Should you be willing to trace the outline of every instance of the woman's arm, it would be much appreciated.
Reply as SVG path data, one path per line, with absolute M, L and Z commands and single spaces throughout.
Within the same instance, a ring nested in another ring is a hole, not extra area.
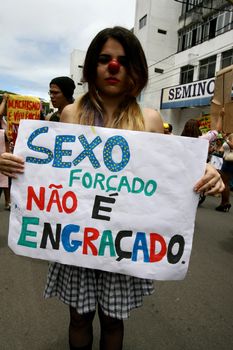
M 222 122 L 225 114 L 224 109 L 224 107 L 219 114 L 216 124 L 216 130 L 219 132 L 223 131 L 222 130 L 222 124 L 223 124 Z

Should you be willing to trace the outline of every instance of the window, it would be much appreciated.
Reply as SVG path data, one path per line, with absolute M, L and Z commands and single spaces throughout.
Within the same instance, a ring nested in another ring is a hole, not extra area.
M 162 29 L 158 29 L 158 33 L 166 35 L 167 33 L 167 31 Z
M 224 31 L 223 26 L 224 28 L 224 13 L 222 13 L 222 15 L 221 13 L 219 17 L 218 15 L 216 30 L 217 35 L 218 34 L 222 34 Z
M 160 68 L 154 68 L 154 72 L 157 73 L 162 74 L 164 71 L 164 69 Z
M 232 9 L 230 13 L 230 11 L 226 11 L 220 14 L 217 19 L 216 31 L 216 35 L 222 34 L 223 33 L 227 31 L 232 29 L 233 27 L 233 13 Z
M 199 26 L 196 25 L 194 26 L 188 30 L 184 31 L 179 34 L 178 43 L 178 52 L 182 51 L 201 43 L 202 41 L 202 26 L 199 25 Z
M 203 41 L 207 41 L 209 38 L 209 30 L 210 22 L 206 22 L 208 23 L 204 23 L 203 28 L 202 39 Z
M 139 29 L 140 29 L 145 26 L 146 26 L 147 20 L 147 15 L 143 16 L 139 21 Z
M 197 26 L 196 31 L 196 43 L 197 45 L 201 43 L 202 41 L 202 25 L 198 25 L 200 26 Z
M 187 66 L 181 67 L 180 80 L 180 84 L 186 84 L 192 82 L 193 82 L 194 66 L 190 65 L 185 65 Z
M 221 34 L 233 29 L 233 5 L 229 5 L 219 11 L 204 19 L 204 22 L 195 24 L 190 28 L 187 28 L 179 32 L 178 45 L 178 52 L 183 51 L 189 48 L 199 44 L 205 41 L 212 39 Z M 190 11 L 196 7 L 201 7 L 204 1 L 186 0 L 184 4 L 183 3 L 183 8 L 186 12 Z
M 231 50 L 228 50 L 222 53 L 221 64 L 221 68 L 224 68 L 233 64 L 233 49 L 229 49 Z
M 203 2 L 203 0 L 187 0 L 183 2 L 182 9 L 182 14 L 184 14 L 189 11 L 190 11 L 196 7 L 200 7 Z
M 232 12 L 225 12 L 224 15 L 225 13 L 224 24 L 224 31 L 226 31 L 232 29 Z
M 178 51 L 183 51 L 190 47 L 191 45 L 192 35 L 192 31 L 187 31 L 189 32 L 184 32 L 179 36 L 178 43 Z
M 209 30 L 209 39 L 211 39 L 215 37 L 216 35 L 216 28 L 217 18 L 215 18 L 210 21 Z
M 181 37 L 180 46 L 181 44 L 181 51 L 185 50 L 186 48 L 185 42 L 186 40 L 186 36 L 184 33 Z
M 197 41 L 197 28 L 195 28 L 192 32 L 192 34 L 191 47 L 195 46 Z
M 210 78 L 215 76 L 216 59 L 216 55 L 215 55 L 200 61 L 199 74 L 199 79 L 202 80 Z

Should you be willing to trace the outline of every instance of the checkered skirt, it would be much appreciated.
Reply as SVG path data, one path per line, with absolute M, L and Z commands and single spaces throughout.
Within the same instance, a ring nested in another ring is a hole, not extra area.
M 46 285 L 44 293 L 45 298 L 57 296 L 60 300 L 76 309 L 79 314 L 87 313 L 95 310 L 97 302 L 105 314 L 113 318 L 122 319 L 128 318 L 131 310 L 141 306 L 143 302 L 143 296 L 149 295 L 154 292 L 154 284 L 152 280 L 138 278 L 121 274 L 113 273 L 97 270 L 60 264 L 61 263 L 50 263 Z

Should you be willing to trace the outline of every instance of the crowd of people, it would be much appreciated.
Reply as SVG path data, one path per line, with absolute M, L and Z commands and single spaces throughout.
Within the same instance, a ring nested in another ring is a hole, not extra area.
M 224 133 L 222 129 L 222 120 L 224 117 L 224 110 L 223 109 L 219 115 L 217 122 L 215 130 L 210 130 L 206 133 L 202 133 L 200 128 L 200 124 L 198 119 L 191 118 L 185 123 L 182 131 L 181 136 L 200 138 L 208 140 L 209 144 L 209 148 L 208 153 L 207 162 L 214 166 L 220 174 L 223 180 L 225 187 L 224 191 L 221 194 L 221 203 L 216 207 L 216 211 L 225 212 L 229 212 L 231 207 L 230 198 L 230 191 L 233 190 L 233 133 Z M 172 135 L 173 126 L 169 123 L 164 123 L 164 133 L 167 134 Z M 201 194 L 199 204 L 203 203 L 205 199 L 205 194 Z
M 7 106 L 8 94 L 4 93 L 2 97 L 2 100 L 0 104 L 0 135 L 1 139 L 0 144 L 0 153 L 6 152 L 7 151 L 9 152 L 11 148 L 10 141 L 8 140 L 7 133 Z M 11 181 L 9 177 L 5 178 L 4 174 L 0 174 L 0 198 L 3 192 L 4 196 L 5 204 L 5 210 L 10 210 L 10 185 Z
M 57 112 L 44 119 L 58 122 L 98 126 L 113 128 L 172 134 L 172 125 L 164 122 L 158 111 L 148 108 L 141 108 L 137 101 L 137 97 L 146 85 L 148 81 L 148 68 L 144 52 L 138 39 L 131 31 L 121 27 L 105 28 L 98 33 L 91 43 L 87 51 L 83 69 L 83 80 L 88 84 L 88 91 L 80 98 L 74 102 L 73 96 L 75 85 L 72 79 L 68 77 L 56 77 L 49 83 L 49 92 L 52 103 Z M 54 263 L 50 263 L 45 293 L 46 298 L 57 296 L 60 300 L 69 305 L 70 318 L 69 329 L 69 345 L 71 350 L 92 350 L 93 334 L 92 325 L 97 306 L 101 329 L 100 342 L 100 350 L 121 350 L 123 346 L 124 325 L 123 320 L 129 316 L 131 310 L 142 305 L 143 296 L 152 294 L 154 290 L 154 284 L 152 280 L 139 278 L 108 272 Z M 201 179 L 195 184 L 194 189 L 197 193 L 213 194 L 222 193 L 223 202 L 221 204 L 222 212 L 230 209 L 229 199 L 226 194 L 228 181 L 232 175 L 232 163 L 224 158 L 226 153 L 233 148 L 233 138 L 230 134 L 225 140 L 227 146 L 223 146 L 223 167 L 217 170 L 207 162 L 205 173 Z M 14 178 L 18 178 L 24 170 L 24 159 L 10 152 L 3 152 L 0 157 L 0 170 L 3 175 Z M 215 152 L 222 153 L 222 148 L 217 143 L 219 132 L 211 131 L 210 146 L 213 146 L 212 142 L 216 142 Z M 186 136 L 201 137 L 197 129 L 194 135 L 181 134 Z
M 67 76 L 60 76 L 52 79 L 49 85 L 49 93 L 53 107 L 56 111 L 54 113 L 50 113 L 45 116 L 43 112 L 39 115 L 41 120 L 58 121 L 60 120 L 60 116 L 65 106 L 69 104 L 74 102 L 73 93 L 74 95 L 75 85 L 74 80 Z M 4 93 L 0 105 L 0 136 L 2 140 L 0 144 L 0 154 L 13 151 L 13 144 L 8 136 L 7 127 L 7 102 L 9 95 L 8 93 Z M 5 210 L 10 210 L 10 195 L 11 177 L 7 177 L 7 181 L 5 178 L 7 176 L 0 173 L 0 198 L 3 192 L 4 196 L 5 202 Z

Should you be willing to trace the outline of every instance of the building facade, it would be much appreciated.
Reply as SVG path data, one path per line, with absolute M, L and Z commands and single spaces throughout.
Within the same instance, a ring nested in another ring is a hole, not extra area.
M 82 79 L 82 75 L 83 65 L 85 57 L 86 52 L 76 49 L 74 49 L 71 54 L 70 65 L 70 77 L 74 80 L 76 87 L 75 91 L 74 92 L 74 98 L 75 98 L 83 94 L 86 90 L 85 84 L 83 84 Z
M 148 61 L 149 71 L 149 84 L 140 97 L 140 105 L 158 109 L 166 122 L 172 123 L 175 133 L 180 134 L 186 121 L 191 118 L 200 119 L 204 130 L 210 126 L 210 101 L 214 93 L 215 75 L 219 70 L 233 64 L 233 1 L 217 0 L 137 0 L 136 9 L 134 32 L 142 44 Z

